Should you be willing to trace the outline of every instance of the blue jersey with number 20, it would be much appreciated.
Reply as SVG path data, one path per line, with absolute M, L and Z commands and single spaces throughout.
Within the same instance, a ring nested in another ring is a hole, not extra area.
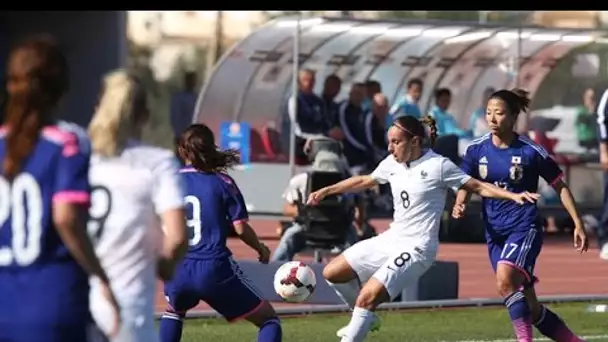
M 88 174 L 90 155 L 88 142 L 83 143 L 73 131 L 65 126 L 56 125 L 44 127 L 32 152 L 23 162 L 20 172 L 10 181 L 0 172 L 0 309 L 0 341 L 24 342 L 29 341 L 85 341 L 86 326 L 89 322 L 88 303 L 88 276 L 71 256 L 59 236 L 54 226 L 52 213 L 54 204 L 64 202 L 85 204 L 89 203 L 89 191 Z M 7 157 L 6 128 L 0 126 L 0 161 Z

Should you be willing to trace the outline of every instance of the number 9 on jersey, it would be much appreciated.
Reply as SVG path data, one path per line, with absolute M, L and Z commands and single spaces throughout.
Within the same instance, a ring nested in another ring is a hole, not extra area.
M 191 213 L 192 213 L 191 218 L 187 219 L 186 224 L 189 230 L 190 237 L 189 238 L 189 246 L 194 246 L 201 242 L 202 236 L 201 208 L 200 200 L 196 197 L 191 195 L 185 196 L 185 202 L 192 206 Z

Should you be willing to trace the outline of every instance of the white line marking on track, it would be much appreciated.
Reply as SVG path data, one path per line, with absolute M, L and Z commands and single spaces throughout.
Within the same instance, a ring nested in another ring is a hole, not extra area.
M 465 340 L 451 341 L 445 340 L 440 342 L 512 342 L 515 340 L 511 339 L 495 339 L 493 340 Z M 582 336 L 581 338 L 588 341 L 603 339 L 607 339 L 608 335 L 591 335 L 589 336 Z M 536 341 L 551 341 L 550 339 L 543 337 L 533 339 Z

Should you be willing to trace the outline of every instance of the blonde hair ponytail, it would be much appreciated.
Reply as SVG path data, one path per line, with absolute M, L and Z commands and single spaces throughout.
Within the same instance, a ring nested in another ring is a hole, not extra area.
M 135 79 L 124 70 L 119 70 L 107 74 L 104 78 L 102 91 L 99 102 L 88 129 L 93 152 L 105 157 L 112 157 L 117 155 L 121 152 L 134 129 L 135 121 L 134 114 L 134 100 L 136 96 L 138 84 Z

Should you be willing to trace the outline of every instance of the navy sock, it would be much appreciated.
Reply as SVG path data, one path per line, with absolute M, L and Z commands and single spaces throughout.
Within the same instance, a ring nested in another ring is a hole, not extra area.
M 277 317 L 275 317 L 268 320 L 259 328 L 258 337 L 258 342 L 282 342 L 282 329 L 280 321 Z M 165 340 L 161 342 L 166 342 Z
M 504 303 L 508 310 L 511 321 L 514 328 L 517 339 L 520 342 L 525 342 L 532 341 L 532 332 L 531 313 L 524 295 L 520 290 L 511 294 L 505 298 Z
M 556 314 L 544 306 L 541 306 L 541 313 L 540 317 L 536 323 L 534 324 L 539 331 L 545 336 L 555 341 L 566 342 L 572 342 L 581 341 L 567 326 L 561 318 Z
M 167 309 L 161 317 L 159 333 L 161 342 L 180 342 L 182 334 L 183 325 L 183 321 L 184 315 L 176 313 L 171 309 Z

